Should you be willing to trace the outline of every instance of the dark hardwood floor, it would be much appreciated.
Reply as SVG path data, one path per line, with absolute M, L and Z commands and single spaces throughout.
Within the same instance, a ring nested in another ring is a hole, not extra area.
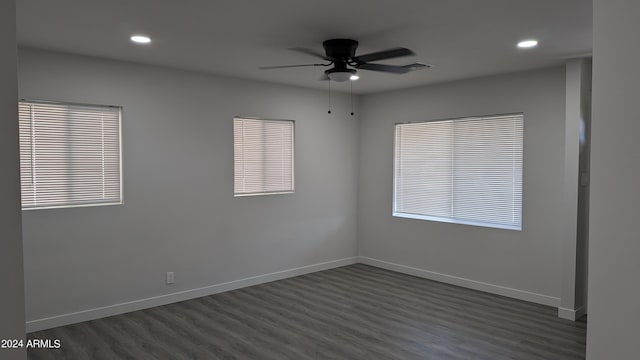
M 557 309 L 427 280 L 360 264 L 356 264 L 178 303 L 29 334 L 29 338 L 62 340 L 62 348 L 55 350 L 28 350 L 29 359 L 296 359 L 492 359 L 584 359 L 585 353 L 586 321 L 573 322 L 557 318 Z

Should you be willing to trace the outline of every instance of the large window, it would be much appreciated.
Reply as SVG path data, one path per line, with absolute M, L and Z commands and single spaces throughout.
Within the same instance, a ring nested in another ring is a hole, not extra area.
M 469 118 L 415 123 L 397 124 L 395 128 L 394 179 L 394 193 L 393 216 L 520 230 L 522 219 L 523 114 Z
M 19 103 L 19 120 L 22 208 L 28 209 L 115 204 L 122 204 L 120 138 L 121 108 L 108 106 L 79 105 L 24 101 Z
M 234 118 L 234 196 L 240 196 L 274 194 L 294 192 L 294 122 L 286 120 L 271 120 L 240 118 Z

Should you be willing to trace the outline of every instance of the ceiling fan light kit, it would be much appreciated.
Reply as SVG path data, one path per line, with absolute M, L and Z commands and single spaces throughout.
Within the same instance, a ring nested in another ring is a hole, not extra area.
M 358 72 L 354 69 L 347 69 L 333 68 L 325 71 L 325 73 L 330 80 L 333 81 L 340 82 L 344 82 L 351 79 L 351 77 L 357 73 Z

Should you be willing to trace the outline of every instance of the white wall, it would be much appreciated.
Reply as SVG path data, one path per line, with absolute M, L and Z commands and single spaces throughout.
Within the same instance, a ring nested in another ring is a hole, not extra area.
M 2 171 L 0 175 L 0 333 L 0 339 L 23 339 L 25 334 L 24 313 L 23 265 L 20 218 L 19 175 L 17 105 L 16 24 L 15 1 L 0 1 L 0 61 L 0 167 Z M 24 349 L 12 350 L 0 349 L 0 358 L 9 360 L 26 358 L 26 353 Z
M 196 73 L 21 48 L 19 55 L 19 90 L 20 98 L 117 105 L 123 106 L 123 147 L 124 205 L 82 208 L 25 211 L 23 215 L 27 320 L 33 320 L 177 292 L 283 270 L 356 256 L 357 165 L 358 117 L 350 117 L 349 96 L 333 94 L 333 115 L 327 115 L 328 97 L 327 92 L 217 77 Z M 233 198 L 232 120 L 235 115 L 296 120 L 296 194 Z M 176 285 L 165 285 L 166 271 L 175 271 Z
M 381 260 L 391 267 L 442 280 L 551 305 L 559 305 L 562 282 L 562 259 L 565 223 L 577 220 L 567 217 L 563 212 L 565 204 L 563 197 L 565 138 L 565 68 L 553 68 L 470 80 L 366 96 L 361 101 L 362 115 L 360 142 L 359 249 L 361 256 Z M 523 213 L 523 231 L 514 231 L 392 217 L 393 173 L 393 145 L 394 123 L 517 112 L 523 112 L 525 117 L 524 144 Z
M 640 48 L 637 44 L 640 30 L 640 2 L 628 0 L 594 0 L 593 114 L 592 119 L 590 235 L 589 243 L 589 321 L 587 337 L 587 358 L 595 360 L 604 359 L 637 359 L 640 353 L 640 337 L 638 327 L 640 316 L 637 307 L 640 302 L 640 238 L 638 228 L 640 216 L 640 192 L 637 187 L 640 182 L 640 119 L 638 107 L 640 100 L 639 83 Z

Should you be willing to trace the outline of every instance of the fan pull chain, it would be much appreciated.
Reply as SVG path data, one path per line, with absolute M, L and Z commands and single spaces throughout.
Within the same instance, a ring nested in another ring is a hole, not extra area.
M 331 111 L 331 81 L 330 79 L 328 80 L 329 84 L 329 107 L 328 114 L 329 114 L 333 113 Z
M 350 115 L 353 116 L 354 116 L 353 105 L 353 81 L 350 81 L 350 97 L 351 107 L 351 111 Z

